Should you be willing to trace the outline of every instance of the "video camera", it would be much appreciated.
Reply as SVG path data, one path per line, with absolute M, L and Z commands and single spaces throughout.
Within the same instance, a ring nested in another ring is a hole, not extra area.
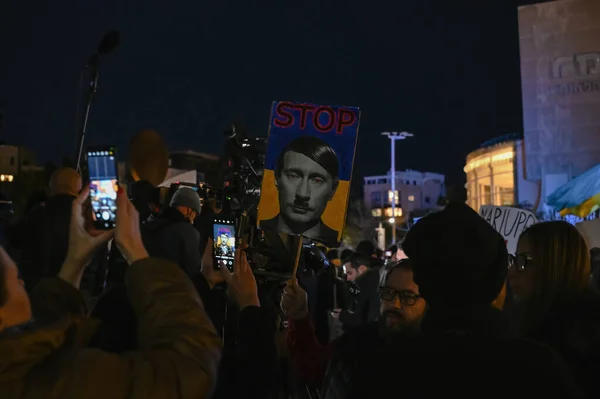
M 206 225 L 212 222 L 216 213 L 233 218 L 237 221 L 237 235 L 247 246 L 248 259 L 256 276 L 265 281 L 285 281 L 291 277 L 295 259 L 288 249 L 290 245 L 275 231 L 264 231 L 257 228 L 257 213 L 261 190 L 263 171 L 265 167 L 266 138 L 250 138 L 246 133 L 232 125 L 231 129 L 223 133 L 227 138 L 224 150 L 223 165 L 223 186 L 221 191 L 205 187 L 198 190 L 200 196 L 205 198 L 203 209 L 198 227 L 202 235 L 211 235 L 212 230 Z M 329 265 L 325 255 L 314 243 L 303 245 L 304 256 L 300 259 L 299 271 L 313 270 L 317 271 Z

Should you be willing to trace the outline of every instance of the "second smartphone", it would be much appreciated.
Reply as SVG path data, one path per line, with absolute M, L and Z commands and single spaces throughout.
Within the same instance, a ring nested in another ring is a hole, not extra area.
M 117 206 L 116 201 L 118 189 L 118 172 L 115 146 L 101 146 L 88 149 L 87 156 L 90 185 L 90 197 L 95 228 L 101 230 L 109 230 L 115 228 Z

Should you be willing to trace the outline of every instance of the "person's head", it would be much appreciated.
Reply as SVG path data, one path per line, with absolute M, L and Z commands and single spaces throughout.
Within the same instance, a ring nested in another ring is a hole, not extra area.
M 360 241 L 356 248 L 356 252 L 358 252 L 366 255 L 370 257 L 377 257 L 377 249 L 372 241 L 368 240 Z
M 188 187 L 182 186 L 175 193 L 170 202 L 170 206 L 179 210 L 190 223 L 193 223 L 196 218 L 200 213 L 201 209 L 201 202 L 197 192 L 192 189 Z
M 392 267 L 387 273 L 384 284 L 380 288 L 381 305 L 380 306 L 380 326 L 383 332 L 401 332 L 409 330 L 413 331 L 417 330 L 419 326 L 426 309 L 426 302 L 420 295 L 419 287 L 414 280 L 412 263 L 407 259 L 404 259 Z
M 444 210 L 427 215 L 411 228 L 402 245 L 404 251 L 413 263 L 415 280 L 419 286 L 421 293 L 430 307 L 451 308 L 482 306 L 490 306 L 499 295 L 506 280 L 508 260 L 508 255 L 505 242 L 502 236 L 476 212 L 465 204 L 459 203 L 449 203 Z
M 319 221 L 328 203 L 333 197 L 337 189 L 339 181 L 339 160 L 332 147 L 324 141 L 318 138 L 310 136 L 302 136 L 289 143 L 283 150 L 279 156 L 275 171 L 276 186 L 278 190 L 280 214 L 289 226 L 308 226 Z
M 588 248 L 584 239 L 575 226 L 563 221 L 553 221 L 532 225 L 521 234 L 517 247 L 516 256 L 511 258 L 509 270 L 509 282 L 511 291 L 518 301 L 533 301 L 546 308 L 557 299 L 567 300 L 577 296 L 588 288 L 590 279 L 590 257 Z
M 344 264 L 344 270 L 347 277 L 347 280 L 352 282 L 365 273 L 371 268 L 371 264 L 372 260 L 369 256 L 361 253 L 355 252 L 348 258 Z
M 23 281 L 19 277 L 17 266 L 4 249 L 0 246 L 0 330 L 27 322 L 31 317 L 31 308 L 30 301 L 25 289 Z
M 341 261 L 342 263 L 346 263 L 349 260 L 353 253 L 352 249 L 347 248 L 343 250 L 342 249 L 340 256 Z
M 49 187 L 49 192 L 50 196 L 63 195 L 68 195 L 77 196 L 82 188 L 82 180 L 80 175 L 75 169 L 68 167 L 60 167 L 53 172 L 50 178 Z
M 225 231 L 221 231 L 220 234 L 220 242 L 222 246 L 226 246 L 228 245 L 229 237 L 229 233 Z

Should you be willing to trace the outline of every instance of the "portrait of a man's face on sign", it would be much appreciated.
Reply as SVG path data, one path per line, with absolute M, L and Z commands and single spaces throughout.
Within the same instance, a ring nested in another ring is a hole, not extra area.
M 356 108 L 325 106 L 301 103 L 275 102 L 272 108 L 270 130 L 267 146 L 266 161 L 258 213 L 259 227 L 264 230 L 276 230 L 283 233 L 308 237 L 322 242 L 331 247 L 336 246 L 340 241 L 344 224 L 354 157 L 360 111 Z

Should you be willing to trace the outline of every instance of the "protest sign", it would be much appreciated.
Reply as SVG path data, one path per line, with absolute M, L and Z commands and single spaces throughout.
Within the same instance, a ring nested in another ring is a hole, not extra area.
M 276 230 L 282 233 L 304 236 L 322 242 L 329 247 L 336 247 L 340 242 L 345 221 L 359 123 L 360 111 L 357 107 L 325 106 L 304 103 L 274 102 L 272 106 L 270 125 L 258 213 L 258 226 L 264 230 Z
M 533 213 L 529 211 L 513 207 L 503 206 L 484 205 L 480 209 L 480 214 L 487 222 L 491 224 L 494 229 L 504 237 L 509 254 L 516 254 L 516 250 L 519 237 L 526 228 L 538 222 L 537 219 Z

